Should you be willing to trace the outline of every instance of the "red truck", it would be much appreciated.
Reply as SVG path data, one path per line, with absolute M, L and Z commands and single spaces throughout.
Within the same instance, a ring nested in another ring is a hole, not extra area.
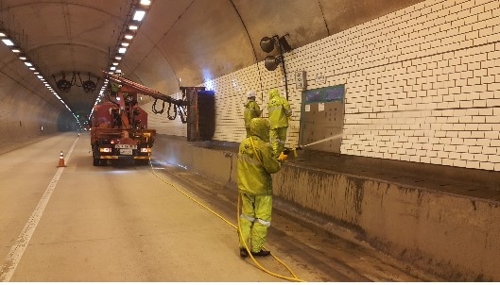
M 154 142 L 156 135 L 156 130 L 152 129 L 148 129 L 148 113 L 138 106 L 137 96 L 139 90 L 131 86 L 124 85 L 116 90 L 113 87 L 103 101 L 95 105 L 93 111 L 91 119 L 91 143 L 93 155 L 93 165 L 96 166 L 106 165 L 108 161 L 119 160 L 132 160 L 139 165 L 144 165 L 148 164 Z

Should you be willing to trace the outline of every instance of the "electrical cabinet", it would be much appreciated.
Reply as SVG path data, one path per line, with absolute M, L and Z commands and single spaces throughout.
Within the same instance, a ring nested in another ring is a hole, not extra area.
M 300 133 L 300 145 L 312 144 L 306 148 L 308 149 L 329 152 L 340 154 L 340 149 L 344 118 L 344 85 L 329 87 L 307 91 L 303 93 Z

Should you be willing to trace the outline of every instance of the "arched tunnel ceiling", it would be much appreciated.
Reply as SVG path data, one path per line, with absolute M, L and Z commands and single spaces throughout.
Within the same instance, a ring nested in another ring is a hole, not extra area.
M 294 49 L 394 11 L 415 4 L 421 0 L 201 0 L 153 0 L 147 15 L 119 67 L 127 77 L 167 94 L 178 92 L 180 77 L 184 86 L 194 86 L 251 65 L 264 59 L 266 55 L 259 47 L 261 37 L 287 34 L 287 40 Z M 78 75 L 84 80 L 101 76 L 101 71 L 109 66 L 111 58 L 131 9 L 140 0 L 108 0 L 104 1 L 88 0 L 0 0 L 0 24 L 18 43 L 29 56 L 52 86 L 56 87 L 54 78 L 62 78 L 62 73 L 70 81 L 75 74 L 76 84 L 68 93 L 58 92 L 76 114 L 89 114 L 99 92 L 100 86 L 90 95 L 77 86 L 80 82 Z M 2 59 L 1 69 L 5 72 L 15 69 L 8 65 L 19 64 L 14 56 L 9 59 Z M 27 73 L 23 81 L 38 81 L 34 75 Z M 45 96 L 53 96 L 48 91 Z M 60 103 L 51 99 L 55 104 Z

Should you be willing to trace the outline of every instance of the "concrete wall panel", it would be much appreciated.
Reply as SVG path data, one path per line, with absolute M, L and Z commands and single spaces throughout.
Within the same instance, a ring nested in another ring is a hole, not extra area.
M 500 229 L 496 226 L 500 218 L 500 203 L 493 200 L 462 196 L 371 178 L 297 166 L 292 162 L 284 165 L 281 171 L 273 176 L 273 185 L 276 203 L 280 210 L 306 222 L 319 226 L 325 231 L 341 235 L 350 232 L 350 237 L 363 244 L 371 246 L 405 262 L 412 263 L 420 268 L 438 275 L 448 280 L 463 281 L 499 280 L 500 253 Z M 189 143 L 182 139 L 172 137 L 160 136 L 153 150 L 155 159 L 177 165 L 227 186 L 227 191 L 236 191 L 237 175 L 236 177 L 237 154 L 231 151 L 216 150 L 199 143 Z

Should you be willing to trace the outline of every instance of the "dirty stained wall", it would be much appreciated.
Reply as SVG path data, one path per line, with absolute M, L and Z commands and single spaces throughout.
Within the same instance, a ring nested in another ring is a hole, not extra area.
M 312 230 L 319 230 L 343 237 L 353 242 L 379 250 L 405 263 L 410 263 L 418 268 L 442 277 L 446 280 L 463 281 L 490 281 L 499 279 L 500 256 L 496 253 L 500 250 L 500 230 L 496 225 L 500 217 L 500 206 L 499 201 L 448 193 L 431 188 L 398 183 L 372 177 L 301 166 L 290 159 L 273 178 L 274 210 L 313 227 Z M 224 196 L 234 197 L 237 190 L 237 154 L 235 149 L 222 150 L 203 143 L 188 143 L 177 138 L 160 135 L 153 151 L 155 161 L 178 166 L 223 185 Z M 199 159 L 206 156 L 207 160 Z

